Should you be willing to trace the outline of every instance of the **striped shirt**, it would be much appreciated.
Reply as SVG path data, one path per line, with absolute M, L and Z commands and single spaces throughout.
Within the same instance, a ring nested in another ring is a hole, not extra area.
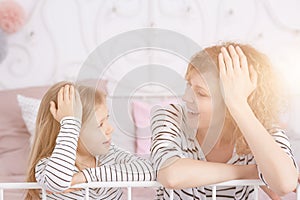
M 189 130 L 186 121 L 186 110 L 181 106 L 172 104 L 166 108 L 159 108 L 153 112 L 151 122 L 152 136 L 151 157 L 151 161 L 155 171 L 157 173 L 162 165 L 169 159 L 174 157 L 183 158 L 187 158 L 206 161 L 205 156 L 196 138 L 196 133 Z M 239 200 L 254 199 L 254 186 L 225 186 L 223 187 L 217 187 L 217 198 L 220 199 L 240 199 Z M 207 200 L 212 199 L 212 187 L 207 186 L 198 187 L 178 190 L 174 190 L 174 199 L 194 200 L 195 199 Z M 287 136 L 286 136 L 282 130 L 277 130 L 272 135 L 277 143 L 290 157 L 294 162 L 295 166 L 296 166 Z M 256 164 L 252 154 L 244 155 L 239 155 L 236 153 L 234 148 L 233 154 L 231 158 L 226 164 L 239 165 L 243 165 Z M 162 187 L 157 189 L 156 199 L 169 199 L 169 190 Z M 262 181 L 266 183 L 261 173 L 259 171 L 259 176 Z
M 66 117 L 61 120 L 61 128 L 56 140 L 56 144 L 51 156 L 40 160 L 36 166 L 35 171 L 36 181 L 46 190 L 52 192 L 52 194 L 47 194 L 47 199 L 70 199 L 74 200 L 79 199 L 84 199 L 85 193 L 84 189 L 63 194 L 62 192 L 69 188 L 70 188 L 73 175 L 80 171 L 75 165 L 77 144 L 81 126 L 81 123 L 73 117 Z M 149 181 L 154 180 L 153 169 L 149 161 L 133 155 L 123 150 L 112 144 L 107 155 L 96 156 L 96 161 L 97 167 L 84 169 L 83 172 L 86 178 L 87 182 L 92 182 L 99 181 L 103 182 L 108 181 Z M 114 200 L 121 199 L 122 193 L 121 188 L 90 188 L 89 195 L 90 199 L 103 199 L 107 200 L 112 199 Z

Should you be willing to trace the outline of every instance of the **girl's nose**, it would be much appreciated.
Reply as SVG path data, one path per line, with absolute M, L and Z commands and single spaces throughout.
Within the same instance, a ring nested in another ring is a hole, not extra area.
M 114 129 L 110 123 L 108 123 L 107 130 L 106 131 L 106 135 L 110 135 L 113 131 Z
M 188 85 L 185 90 L 185 92 L 182 99 L 183 101 L 189 103 L 193 103 L 194 99 L 194 94 L 192 89 L 191 86 Z

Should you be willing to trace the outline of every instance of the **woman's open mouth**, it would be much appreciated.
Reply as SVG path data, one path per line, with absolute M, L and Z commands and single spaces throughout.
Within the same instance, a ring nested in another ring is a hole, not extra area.
M 199 115 L 199 112 L 197 111 L 195 111 L 191 109 L 187 108 L 187 113 L 191 115 L 195 115 L 193 116 Z

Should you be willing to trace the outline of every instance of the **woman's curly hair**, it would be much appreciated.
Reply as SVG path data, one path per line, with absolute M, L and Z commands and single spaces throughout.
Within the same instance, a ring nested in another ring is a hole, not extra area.
M 262 124 L 272 134 L 272 129 L 280 124 L 279 120 L 279 116 L 285 107 L 286 103 L 283 93 L 283 84 L 278 79 L 278 77 L 274 70 L 268 57 L 251 46 L 230 42 L 219 45 L 208 47 L 194 55 L 189 64 L 186 74 L 186 79 L 188 79 L 196 65 L 202 74 L 209 70 L 211 70 L 213 66 L 219 73 L 218 57 L 222 47 L 239 46 L 242 50 L 247 58 L 248 64 L 253 66 L 258 75 L 257 86 L 256 88 L 248 98 L 248 102 L 252 110 L 257 118 Z M 243 135 L 237 126 L 235 133 L 231 136 L 236 145 L 236 150 L 238 154 L 245 154 L 252 153 Z M 226 112 L 227 120 L 234 121 L 228 110 Z

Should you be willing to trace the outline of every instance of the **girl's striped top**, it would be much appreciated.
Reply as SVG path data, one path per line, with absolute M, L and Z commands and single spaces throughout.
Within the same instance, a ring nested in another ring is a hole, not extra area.
M 151 157 L 151 161 L 155 171 L 157 173 L 162 165 L 169 159 L 173 157 L 185 158 L 189 158 L 197 160 L 206 160 L 203 152 L 199 144 L 195 138 L 196 134 L 188 128 L 186 121 L 186 110 L 181 106 L 172 104 L 165 108 L 160 107 L 153 112 L 151 122 L 152 136 Z M 217 187 L 217 199 L 237 199 L 239 200 L 254 199 L 254 186 L 237 186 L 231 187 Z M 195 199 L 207 200 L 212 199 L 212 187 L 204 186 L 178 190 L 174 190 L 174 199 L 194 200 Z M 287 137 L 282 130 L 274 129 L 272 135 L 277 144 L 285 151 L 294 162 L 295 166 L 296 166 L 292 151 Z M 240 156 L 234 151 L 232 157 L 226 164 L 239 165 L 255 164 L 254 156 L 250 154 Z M 157 191 L 156 199 L 169 199 L 169 190 L 161 186 Z M 262 181 L 266 183 L 261 173 L 259 171 L 259 176 Z
M 66 117 L 61 120 L 61 126 L 60 131 L 56 140 L 56 144 L 51 156 L 40 160 L 36 166 L 35 171 L 36 180 L 43 188 L 50 192 L 47 196 L 47 199 L 72 199 L 70 200 L 84 199 L 85 193 L 84 189 L 67 193 L 62 193 L 71 186 L 72 176 L 80 170 L 75 165 L 77 144 L 81 126 L 81 122 L 72 117 Z M 103 182 L 108 181 L 149 181 L 154 180 L 153 169 L 149 161 L 138 157 L 130 153 L 123 150 L 112 144 L 110 147 L 109 152 L 105 155 L 97 156 L 96 159 L 97 167 L 84 169 L 83 172 L 86 178 L 87 182 L 92 182 L 99 181 Z M 89 195 L 90 199 L 97 199 L 114 200 L 121 199 L 122 193 L 121 188 L 90 188 Z

